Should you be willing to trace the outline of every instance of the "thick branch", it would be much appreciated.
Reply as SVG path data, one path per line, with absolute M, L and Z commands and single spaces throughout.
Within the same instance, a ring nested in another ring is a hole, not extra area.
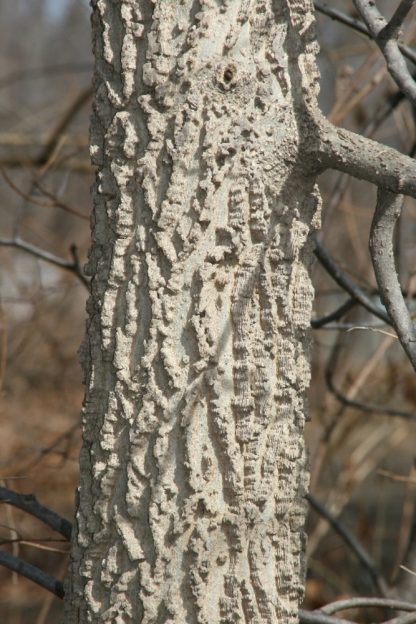
M 416 332 L 405 303 L 396 270 L 394 258 L 393 241 L 393 235 L 396 222 L 401 212 L 403 197 L 390 192 L 384 189 L 379 188 L 376 208 L 371 228 L 370 241 L 369 245 L 375 274 L 380 291 L 381 298 L 388 312 L 399 339 L 415 370 L 416 370 Z
M 26 512 L 35 517 L 48 526 L 65 537 L 69 541 L 71 537 L 72 526 L 69 521 L 63 518 L 53 511 L 39 503 L 34 495 L 30 494 L 19 494 L 5 487 L 0 487 L 0 501 L 9 504 Z
M 319 122 L 321 137 L 317 152 L 319 163 L 325 169 L 337 169 L 360 179 L 366 180 L 380 187 L 388 189 L 394 193 L 408 195 L 416 198 L 416 164 L 414 160 L 392 148 L 344 129 L 335 127 L 322 117 Z
M 62 599 L 64 596 L 64 591 L 63 584 L 39 568 L 16 557 L 0 549 L 0 564 L 9 569 L 27 578 Z

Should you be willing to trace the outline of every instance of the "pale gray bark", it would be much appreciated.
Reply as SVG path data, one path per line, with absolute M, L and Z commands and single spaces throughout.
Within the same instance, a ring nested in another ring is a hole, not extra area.
M 87 386 L 83 415 L 84 444 L 81 455 L 81 481 L 71 567 L 67 578 L 66 623 L 228 624 L 232 622 L 287 624 L 298 622 L 298 606 L 303 594 L 303 532 L 307 478 L 304 442 L 305 397 L 309 382 L 309 331 L 313 293 L 308 273 L 313 247 L 309 232 L 319 226 L 319 198 L 315 188 L 316 174 L 331 165 L 376 182 L 383 173 L 387 189 L 415 193 L 414 163 L 404 157 L 398 166 L 387 159 L 394 151 L 364 142 L 371 158 L 356 153 L 364 140 L 325 124 L 316 109 L 317 81 L 313 14 L 311 0 L 93 0 L 93 26 L 96 61 L 96 91 L 92 133 L 92 156 L 98 171 L 94 194 L 93 240 L 88 271 L 92 277 L 88 330 L 82 354 Z
M 68 583 L 67 622 L 295 622 L 303 587 L 303 529 L 307 480 L 303 436 L 305 392 L 309 381 L 308 349 L 312 291 L 307 269 L 312 255 L 306 237 L 319 207 L 312 178 L 296 165 L 299 141 L 299 114 L 316 94 L 315 44 L 311 32 L 313 21 L 309 3 L 260 1 L 152 3 L 148 0 L 116 2 L 94 1 L 93 18 L 96 63 L 96 95 L 91 149 L 98 170 L 95 198 L 93 243 L 89 271 L 93 277 L 88 334 L 84 349 L 87 392 L 83 416 L 84 442 L 81 458 L 81 484 L 72 569 Z

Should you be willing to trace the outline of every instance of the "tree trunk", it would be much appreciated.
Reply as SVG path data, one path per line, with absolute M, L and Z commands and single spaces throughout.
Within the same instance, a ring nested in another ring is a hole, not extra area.
M 172 624 L 297 623 L 298 604 L 304 592 L 303 533 L 307 476 L 304 442 L 305 396 L 309 381 L 309 328 L 313 293 L 308 273 L 311 257 L 310 230 L 319 226 L 319 199 L 306 163 L 312 134 L 307 111 L 314 107 L 317 90 L 313 12 L 311 0 L 92 0 L 96 93 L 92 130 L 92 158 L 98 170 L 94 194 L 93 237 L 89 268 L 92 280 L 87 337 L 82 351 L 86 381 L 80 487 L 71 566 L 66 585 L 66 622 Z

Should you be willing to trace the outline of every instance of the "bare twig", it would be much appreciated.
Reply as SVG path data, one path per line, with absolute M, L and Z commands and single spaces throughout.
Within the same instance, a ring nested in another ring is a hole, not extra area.
M 328 6 L 324 3 L 315 0 L 314 5 L 316 10 L 330 18 L 337 21 L 370 38 L 373 39 L 373 36 L 366 26 L 359 20 L 353 18 L 339 10 Z M 411 48 L 401 43 L 397 44 L 401 52 L 404 56 L 414 63 L 416 63 L 416 54 Z
M 5 487 L 0 487 L 0 501 L 9 504 L 26 512 L 33 516 L 54 530 L 62 535 L 69 541 L 71 537 L 72 526 L 69 521 L 63 518 L 53 511 L 39 503 L 34 495 L 30 494 L 19 494 Z
M 345 302 L 335 310 L 333 312 L 321 317 L 312 319 L 311 322 L 311 328 L 317 329 L 322 327 L 334 321 L 339 319 L 352 309 L 356 304 L 356 300 L 351 298 Z
M 335 322 L 325 325 L 325 324 L 317 328 L 313 327 L 313 329 L 329 331 L 337 331 L 350 332 L 356 330 L 364 330 L 371 331 L 385 335 L 392 336 L 397 339 L 397 336 L 383 330 L 381 328 L 385 327 L 385 323 L 366 324 L 358 326 L 354 323 Z
M 352 17 L 348 15 L 337 9 L 332 8 L 327 6 L 327 4 L 315 0 L 314 5 L 316 10 L 330 18 L 346 25 L 360 33 L 365 35 L 370 38 L 372 38 L 371 34 L 366 26 L 363 22 Z
M 344 273 L 335 262 L 320 241 L 316 240 L 316 244 L 314 253 L 322 265 L 331 276 L 355 301 L 359 303 L 377 317 L 386 323 L 390 325 L 390 320 L 387 314 L 368 297 L 365 292 L 354 283 L 349 276 Z
M 68 549 L 65 550 L 54 547 L 46 546 L 44 542 L 52 542 L 57 543 L 61 542 L 68 545 L 68 541 L 64 539 L 38 538 L 32 540 L 19 537 L 20 538 L 1 540 L 0 543 L 0 547 L 9 544 L 18 543 L 19 545 L 23 545 L 35 548 L 36 549 L 65 554 L 68 554 Z
M 28 194 L 21 190 L 14 182 L 7 173 L 5 169 L 0 164 L 0 171 L 7 184 L 21 197 L 27 201 L 33 204 L 48 208 L 57 207 L 84 220 L 89 220 L 89 217 L 56 198 L 53 194 L 46 190 L 36 181 L 35 186 L 46 196 L 52 201 L 50 202 L 46 202 L 35 198 L 32 194 Z
M 377 44 L 385 58 L 389 72 L 396 83 L 414 105 L 416 102 L 416 84 L 410 73 L 397 42 L 397 37 L 402 21 L 412 6 L 415 0 L 403 0 L 392 18 L 391 25 L 387 23 L 385 19 L 379 11 L 374 1 L 370 0 L 353 0 L 355 6 L 361 15 L 367 26 L 374 40 Z
M 299 623 L 302 624 L 356 624 L 350 620 L 347 620 L 329 616 L 317 610 L 315 611 L 311 611 L 299 610 Z
M 0 564 L 9 569 L 27 578 L 60 598 L 63 598 L 64 594 L 63 584 L 39 568 L 16 557 L 0 549 Z
M 47 65 L 40 67 L 12 72 L 0 78 L 0 90 L 18 82 L 42 78 L 46 78 L 44 76 L 57 75 L 60 77 L 66 73 L 87 73 L 91 74 L 93 69 L 90 63 L 64 63 L 66 64 Z
M 37 159 L 37 165 L 42 166 L 48 163 L 57 148 L 63 134 L 76 115 L 91 98 L 93 91 L 92 87 L 89 86 L 79 93 L 71 103 L 56 126 L 52 131 L 49 139 L 46 145 Z
M 352 598 L 339 600 L 326 605 L 319 610 L 329 615 L 333 614 L 339 611 L 358 608 L 367 607 L 371 608 L 376 607 L 401 611 L 416 612 L 416 604 L 408 602 L 386 598 L 362 597 L 356 597 Z
M 370 241 L 370 250 L 373 262 L 374 270 L 382 299 L 400 341 L 414 369 L 416 370 L 416 333 L 402 294 L 395 266 L 393 247 L 393 234 L 396 222 L 401 212 L 403 197 L 386 190 L 379 188 L 377 204 L 371 228 Z
M 358 559 L 367 570 L 372 580 L 377 591 L 383 596 L 387 596 L 387 585 L 372 559 L 354 535 L 336 518 L 311 494 L 307 494 L 306 498 L 313 509 L 322 516 L 341 537 L 344 541 L 354 553 Z
M 333 381 L 333 370 L 329 366 L 325 372 L 325 377 L 328 388 L 333 395 L 344 405 L 364 412 L 403 418 L 404 419 L 412 421 L 416 421 L 416 413 L 402 410 L 392 409 L 383 406 L 379 406 L 362 402 L 345 396 L 335 385 Z
M 54 449 L 63 442 L 65 442 L 66 449 L 64 453 L 65 460 L 69 451 L 71 438 L 79 428 L 79 424 L 78 422 L 57 436 L 46 448 L 39 449 L 37 456 L 31 459 L 24 464 L 13 468 L 14 476 L 14 478 L 26 478 L 25 475 L 42 461 L 49 454 L 53 452 L 58 453 Z M 6 477 L 2 477 L 8 480 L 13 477 L 8 476 Z
M 380 34 L 386 39 L 392 38 L 397 40 L 400 34 L 400 30 L 405 19 L 412 8 L 415 0 L 402 0 L 391 18 Z
M 40 182 L 39 180 L 34 180 L 34 187 L 39 190 L 42 194 L 50 199 L 56 207 L 60 208 L 65 211 L 84 220 L 89 221 L 90 217 L 82 213 L 75 209 L 71 206 L 64 202 L 53 193 L 45 188 Z
M 46 624 L 48 616 L 54 600 L 54 595 L 48 592 L 45 596 L 42 607 L 36 619 L 36 621 L 32 624 Z M 63 558 L 62 564 L 57 572 L 58 577 L 62 578 L 66 572 L 67 564 L 67 558 Z
M 415 624 L 416 622 L 416 613 L 408 613 L 406 614 L 398 617 L 387 621 L 382 623 L 383 624 Z
M 17 236 L 13 238 L 6 238 L 0 237 L 0 246 L 14 247 L 24 251 L 40 259 L 55 265 L 59 267 L 74 273 L 87 288 L 89 287 L 89 283 L 80 266 L 78 258 L 74 256 L 74 250 L 77 247 L 71 246 L 71 253 L 73 257 L 72 261 L 66 260 L 32 244 L 27 242 Z

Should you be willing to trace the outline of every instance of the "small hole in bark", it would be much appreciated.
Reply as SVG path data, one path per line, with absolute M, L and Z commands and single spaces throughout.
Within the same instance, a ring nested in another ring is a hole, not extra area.
M 235 65 L 229 65 L 224 69 L 224 73 L 223 76 L 224 80 L 227 84 L 231 82 L 235 75 L 236 70 L 234 66 Z
M 225 66 L 219 67 L 217 73 L 216 78 L 217 82 L 222 89 L 228 91 L 236 85 L 237 79 L 237 66 L 233 63 L 229 63 Z

